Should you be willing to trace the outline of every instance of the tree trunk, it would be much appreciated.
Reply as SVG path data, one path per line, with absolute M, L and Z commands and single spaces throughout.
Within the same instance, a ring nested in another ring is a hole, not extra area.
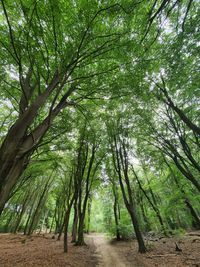
M 40 95 L 38 97 L 34 103 L 29 107 L 26 110 L 18 119 L 15 123 L 9 130 L 7 135 L 2 144 L 0 148 L 0 216 L 2 212 L 6 202 L 9 198 L 11 191 L 21 175 L 29 163 L 30 158 L 33 153 L 50 127 L 53 121 L 60 111 L 68 105 L 67 101 L 67 97 L 73 92 L 73 89 L 69 89 L 65 95 L 61 99 L 54 109 L 52 109 L 43 121 L 29 134 L 27 134 L 27 130 L 31 125 L 37 115 L 39 108 L 44 105 L 46 100 L 58 83 L 58 78 L 56 73 L 45 91 Z
M 177 157 L 174 156 L 173 159 L 176 165 L 180 171 L 188 180 L 192 182 L 192 184 L 196 187 L 199 192 L 200 192 L 200 184 L 195 178 L 191 172 L 190 172 L 188 168 L 187 169 L 182 166 L 178 160 Z
M 147 232 L 151 230 L 150 225 L 150 224 L 146 215 L 144 205 L 142 196 L 140 196 L 140 206 L 141 210 L 145 225 L 145 231 L 147 231 Z
M 64 252 L 67 253 L 68 251 L 68 228 L 70 215 L 70 211 L 69 209 L 66 213 L 65 217 L 64 226 Z
M 190 129 L 198 136 L 200 136 L 200 127 L 199 127 L 190 120 L 187 116 L 179 107 L 175 105 L 173 101 L 169 95 L 167 89 L 164 87 L 159 87 L 165 96 L 167 100 L 168 101 L 165 101 L 169 107 L 177 113 L 179 117 L 188 127 Z
M 25 226 L 24 231 L 24 235 L 28 235 L 27 234 L 29 223 L 31 219 L 32 214 L 32 210 L 30 210 L 29 213 Z
M 91 215 L 91 207 L 92 203 L 91 205 L 91 199 L 89 197 L 88 205 L 88 209 L 86 210 L 88 210 L 87 214 L 88 214 L 87 226 L 87 230 L 86 231 L 88 235 L 90 231 L 90 221 L 91 217 L 90 219 Z
M 85 214 L 82 213 L 79 218 L 78 233 L 78 237 L 76 243 L 76 245 L 80 246 L 85 245 L 84 238 L 84 222 Z
M 196 212 L 191 204 L 188 199 L 185 199 L 185 203 L 188 208 L 190 211 L 192 218 L 192 223 L 194 228 L 198 230 L 200 229 L 200 219 Z
M 64 228 L 64 252 L 67 253 L 68 251 L 68 229 L 70 214 L 71 210 L 75 197 L 76 193 L 74 193 L 70 201 L 66 212 L 63 226 Z
M 144 253 L 147 251 L 144 242 L 140 229 L 135 210 L 136 210 L 135 207 L 133 199 L 131 187 L 129 179 L 128 170 L 128 159 L 124 141 L 120 142 L 120 148 L 117 143 L 117 139 L 115 135 L 114 138 L 114 147 L 111 147 L 113 156 L 113 163 L 116 171 L 118 175 L 119 182 L 123 197 L 124 203 L 128 211 L 131 218 L 132 222 L 135 232 L 138 244 L 138 250 L 140 253 Z M 123 176 L 122 178 L 122 174 L 123 172 Z M 126 185 L 126 190 L 125 188 Z
M 78 201 L 75 201 L 74 206 L 74 216 L 73 220 L 72 233 L 72 241 L 70 242 L 74 243 L 76 242 L 77 234 L 78 218 L 77 202 Z
M 156 199 L 153 192 L 151 188 L 150 189 L 151 195 L 153 195 L 153 200 L 155 201 L 151 201 L 151 200 L 147 193 L 144 189 L 140 181 L 138 176 L 132 167 L 132 170 L 135 176 L 139 186 L 140 190 L 141 190 L 148 201 L 150 205 L 154 211 L 157 217 L 162 229 L 164 234 L 167 235 L 166 232 L 162 217 L 161 216 L 160 212 L 157 206 Z
M 44 189 L 40 197 L 36 208 L 32 217 L 31 224 L 30 222 L 28 233 L 27 235 L 31 235 L 33 232 L 38 223 L 39 218 L 40 214 L 40 210 L 43 205 L 44 205 L 45 197 L 46 193 L 48 189 L 49 179 L 50 181 L 51 175 L 50 177 L 45 185 Z
M 138 243 L 138 247 L 139 245 L 138 251 L 141 253 L 146 253 L 147 249 L 146 249 L 142 235 L 140 229 L 136 214 L 135 215 L 135 211 L 133 207 L 129 206 L 128 209 L 132 222 L 136 236 Z
M 24 157 L 16 160 L 14 164 L 12 166 L 8 166 L 8 168 L 10 168 L 9 172 L 9 176 L 8 174 L 5 180 L 1 179 L 0 184 L 0 216 L 4 208 L 5 204 L 8 200 L 11 192 L 16 183 L 17 183 L 18 179 L 25 169 L 28 163 L 28 157 L 26 156 Z
M 21 222 L 22 218 L 27 207 L 27 205 L 26 205 L 28 201 L 29 197 L 29 195 L 26 196 L 24 201 L 20 212 L 18 216 L 13 229 L 13 231 L 14 235 L 17 231 Z
M 118 211 L 118 203 L 116 198 L 115 196 L 113 208 L 114 212 L 115 223 L 116 231 L 116 238 L 118 241 L 121 240 L 120 232 L 119 228 L 119 224 Z
M 180 186 L 179 182 L 170 165 L 165 158 L 164 156 L 164 160 L 170 171 L 174 179 L 175 183 L 182 194 L 183 196 L 186 207 L 188 208 L 192 217 L 192 221 L 194 228 L 199 229 L 200 229 L 200 219 L 198 215 L 192 205 L 187 197 L 187 196 L 184 189 Z
M 59 232 L 57 240 L 59 241 L 61 238 L 63 232 L 64 226 L 64 221 L 60 226 Z

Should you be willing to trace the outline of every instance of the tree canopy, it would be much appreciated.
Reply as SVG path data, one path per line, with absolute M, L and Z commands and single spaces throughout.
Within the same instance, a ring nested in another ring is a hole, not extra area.
M 199 72 L 199 42 L 200 8 L 198 0 L 104 1 L 69 0 L 69 1 L 1 0 L 0 19 L 0 76 L 1 80 L 0 87 L 0 210 L 1 216 L 0 227 L 2 231 L 22 231 L 29 235 L 38 230 L 49 229 L 60 236 L 64 232 L 64 250 L 67 251 L 67 233 L 69 226 L 75 242 L 79 245 L 84 244 L 84 231 L 95 230 L 95 226 L 102 231 L 108 230 L 119 239 L 123 236 L 131 235 L 134 228 L 139 247 L 139 251 L 143 253 L 146 249 L 142 234 L 151 230 L 161 231 L 167 236 L 170 231 L 182 228 L 200 228 L 199 200 L 200 182 L 199 177 L 200 167 Z

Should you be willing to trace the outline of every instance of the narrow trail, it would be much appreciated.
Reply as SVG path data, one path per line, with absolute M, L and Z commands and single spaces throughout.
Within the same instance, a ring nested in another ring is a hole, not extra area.
M 120 257 L 119 256 L 115 250 L 115 247 L 111 245 L 107 239 L 106 239 L 105 235 L 101 234 L 91 234 L 88 236 L 89 242 L 91 242 L 95 245 L 96 249 L 96 253 L 95 256 L 98 257 L 98 262 L 99 260 L 98 266 L 101 267 L 123 267 L 130 266 L 130 264 L 127 264 L 125 260 Z
M 124 246 L 124 243 L 121 243 L 113 244 L 108 240 L 104 234 L 99 234 L 95 233 L 93 234 L 87 235 L 87 239 L 88 243 L 92 244 L 96 249 L 94 255 L 95 259 L 99 260 L 98 261 L 98 265 L 95 266 L 104 267 L 149 267 L 149 265 L 147 265 L 138 257 L 138 253 L 131 248 L 131 252 L 130 250 L 130 246 L 128 249 L 128 246 Z M 131 260 L 127 258 L 127 253 L 132 253 L 134 254 Z

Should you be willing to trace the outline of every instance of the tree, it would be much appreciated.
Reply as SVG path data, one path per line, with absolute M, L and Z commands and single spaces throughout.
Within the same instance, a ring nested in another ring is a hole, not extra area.
M 17 111 L 16 119 L 5 135 L 0 150 L 0 211 L 2 211 L 12 189 L 15 184 L 28 165 L 32 154 L 37 148 L 58 114 L 66 107 L 75 107 L 83 99 L 96 92 L 84 88 L 84 82 L 86 78 L 96 81 L 96 77 L 112 71 L 118 67 L 117 62 L 113 58 L 115 49 L 121 46 L 126 38 L 124 34 L 125 30 L 113 25 L 114 21 L 122 19 L 124 12 L 120 5 L 116 4 L 108 6 L 98 6 L 98 1 L 87 7 L 81 1 L 76 3 L 59 1 L 56 5 L 51 1 L 45 4 L 41 2 L 29 1 L 9 2 L 1 1 L 2 9 L 6 23 L 1 25 L 1 38 L 3 65 L 1 76 L 5 76 L 4 83 L 6 87 L 11 86 L 19 106 L 13 105 Z M 8 98 L 7 90 L 2 94 L 7 101 L 13 101 Z M 104 57 L 109 51 L 110 59 Z M 96 58 L 99 58 L 99 64 L 96 65 Z M 80 89 L 82 93 L 79 95 Z
M 130 215 L 135 232 L 138 243 L 139 249 L 138 249 L 140 253 L 145 253 L 146 249 L 140 228 L 139 222 L 137 217 L 135 201 L 134 202 L 133 194 L 130 182 L 129 173 L 129 169 L 130 165 L 127 148 L 128 146 L 128 140 L 127 131 L 121 127 L 118 123 L 117 127 L 117 135 L 115 132 L 111 131 L 110 138 L 111 148 L 113 159 L 113 164 L 118 175 L 119 182 L 123 197 L 125 205 Z M 112 130 L 110 126 L 108 131 Z M 118 132 L 119 129 L 120 132 Z

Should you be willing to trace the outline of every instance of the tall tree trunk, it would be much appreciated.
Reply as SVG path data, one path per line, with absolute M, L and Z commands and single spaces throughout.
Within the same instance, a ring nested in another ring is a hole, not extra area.
M 74 207 L 74 215 L 72 229 L 72 241 L 70 242 L 74 243 L 76 242 L 77 234 L 78 218 L 78 213 L 77 204 L 77 200 L 75 200 Z
M 77 242 L 76 240 L 76 245 L 81 246 L 85 244 L 84 239 L 84 217 L 85 217 L 82 213 L 81 216 L 79 218 L 78 233 Z
M 191 121 L 187 115 L 177 106 L 174 103 L 172 99 L 169 95 L 164 83 L 163 84 L 164 86 L 162 87 L 158 85 L 157 85 L 164 95 L 166 99 L 164 101 L 170 108 L 176 112 L 181 120 L 182 121 L 187 125 L 189 129 L 190 129 L 198 136 L 200 136 L 200 127 L 199 127 Z M 164 82 L 164 79 L 163 81 Z
M 17 183 L 18 179 L 21 175 L 25 169 L 29 161 L 27 156 L 25 156 L 21 158 L 16 160 L 14 164 L 12 166 L 8 166 L 9 170 L 9 174 L 6 177 L 6 179 L 0 181 L 0 216 L 3 211 L 5 204 L 8 200 L 11 192 L 16 183 Z
M 129 213 L 131 217 L 132 222 L 136 236 L 138 243 L 139 247 L 138 251 L 141 253 L 145 253 L 147 251 L 144 242 L 140 229 L 139 225 L 135 211 L 134 207 L 133 206 L 129 206 L 128 209 Z
M 27 220 L 26 221 L 25 227 L 24 230 L 24 235 L 28 235 L 27 234 L 29 223 L 31 219 L 32 214 L 32 210 L 30 209 Z
M 85 195 L 82 204 L 82 184 L 81 184 L 84 178 L 83 176 L 84 176 L 85 167 L 87 163 L 88 155 L 88 144 L 85 149 L 86 150 L 86 154 L 83 171 L 82 172 L 82 176 L 80 176 L 78 186 L 78 213 L 79 217 L 78 232 L 78 237 L 76 243 L 76 245 L 80 245 L 80 246 L 85 244 L 84 239 L 84 223 L 87 205 L 90 192 L 92 184 L 93 179 L 98 166 L 99 162 L 98 162 L 93 170 L 92 177 L 91 176 L 92 169 L 94 162 L 95 159 L 96 147 L 94 143 L 92 146 L 90 159 L 89 159 L 87 171 L 85 181 Z
M 200 192 L 200 184 L 198 180 L 197 182 L 197 180 L 193 175 L 189 169 L 187 168 L 186 163 L 184 167 L 181 165 L 176 156 L 173 157 L 174 163 L 175 163 L 177 167 L 180 171 L 188 180 L 192 182 L 192 184 L 196 187 L 199 192 Z
M 67 253 L 68 251 L 68 229 L 70 214 L 70 210 L 68 209 L 65 215 L 64 228 L 64 252 Z
M 114 136 L 114 148 L 113 146 L 111 147 L 113 156 L 113 163 L 116 171 L 118 175 L 119 182 L 123 197 L 124 203 L 128 211 L 132 221 L 138 244 L 138 250 L 140 253 L 144 253 L 147 251 L 142 235 L 139 224 L 137 219 L 136 210 L 136 209 L 133 198 L 132 193 L 128 172 L 128 159 L 126 150 L 124 142 L 120 140 L 118 144 L 116 136 Z M 122 172 L 123 174 L 124 180 L 122 177 Z M 126 185 L 126 189 L 128 190 L 125 190 L 125 184 Z
M 6 232 L 9 232 L 10 227 L 10 223 L 12 222 L 13 213 L 10 213 L 10 215 L 6 221 L 4 228 L 5 233 Z
M 88 235 L 90 231 L 90 227 L 91 213 L 91 207 L 92 203 L 91 198 L 89 198 L 87 212 L 88 217 L 87 222 L 87 227 L 86 228 L 87 230 L 86 231 Z
M 30 158 L 33 153 L 42 140 L 44 136 L 51 126 L 53 121 L 60 111 L 68 105 L 67 98 L 74 90 L 74 86 L 68 90 L 66 94 L 62 97 L 60 101 L 49 113 L 46 117 L 31 133 L 27 133 L 28 129 L 31 125 L 37 115 L 39 109 L 44 105 L 46 100 L 58 83 L 58 74 L 55 74 L 52 80 L 44 92 L 40 95 L 38 97 L 34 103 L 29 107 L 25 111 L 18 119 L 15 123 L 9 130 L 7 135 L 2 144 L 0 148 L 0 216 L 6 203 L 13 188 L 29 163 Z
M 52 219 L 51 225 L 50 226 L 49 233 L 51 233 L 52 232 L 53 226 L 55 219 L 55 213 Z
M 181 187 L 179 182 L 170 165 L 167 161 L 165 157 L 164 156 L 164 160 L 170 171 L 174 179 L 175 183 L 182 194 L 184 199 L 184 202 L 186 206 L 190 212 L 192 219 L 192 223 L 194 227 L 194 228 L 199 229 L 200 229 L 200 219 L 198 215 L 190 202 L 184 189 Z
M 144 197 L 140 196 L 140 206 L 143 218 L 145 225 L 145 231 L 147 231 L 147 232 L 151 230 L 150 225 L 150 223 L 146 215 L 145 209 L 144 206 L 143 198 Z
M 13 233 L 16 233 L 18 229 L 20 224 L 25 211 L 27 207 L 27 203 L 29 199 L 29 194 L 27 194 L 24 201 L 23 202 L 21 210 L 18 216 L 13 229 Z
M 156 199 L 153 193 L 152 189 L 150 189 L 151 191 L 152 196 L 153 194 L 153 198 L 154 202 L 152 201 L 151 200 L 147 193 L 144 189 L 140 181 L 138 176 L 135 171 L 133 167 L 132 166 L 132 170 L 137 181 L 140 189 L 148 201 L 150 205 L 154 211 L 157 217 L 162 229 L 164 234 L 166 235 L 166 232 L 162 217 L 158 208 L 156 204 Z
M 114 196 L 114 202 L 113 206 L 114 216 L 115 221 L 116 233 L 116 238 L 118 241 L 122 239 L 121 238 L 119 227 L 119 223 L 118 210 L 118 202 L 116 196 Z
M 63 227 L 64 225 L 64 252 L 67 253 L 68 251 L 68 228 L 70 215 L 72 206 L 75 198 L 76 192 L 75 192 L 72 197 L 70 201 L 67 209 L 65 215 L 64 222 Z
M 29 226 L 29 229 L 27 234 L 30 235 L 33 233 L 34 229 L 37 225 L 39 219 L 40 213 L 39 213 L 41 208 L 44 204 L 46 196 L 46 194 L 48 190 L 49 182 L 51 178 L 51 174 L 47 181 L 40 197 L 36 208 L 33 214 L 31 222 Z
M 194 209 L 190 202 L 186 197 L 185 199 L 185 203 L 188 208 L 190 211 L 192 219 L 192 224 L 195 229 L 199 230 L 200 228 L 200 219 L 198 215 Z
M 63 232 L 65 220 L 60 226 L 58 234 L 58 236 L 57 240 L 59 241 L 61 238 Z

